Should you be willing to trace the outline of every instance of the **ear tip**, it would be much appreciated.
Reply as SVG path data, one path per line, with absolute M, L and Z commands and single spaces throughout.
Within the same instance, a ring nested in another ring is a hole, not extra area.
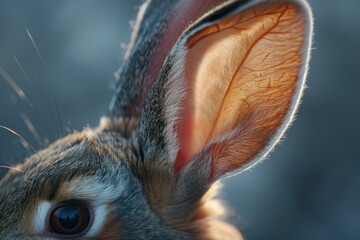
M 311 6 L 310 5 L 307 0 L 291 0 L 291 2 L 293 2 L 299 6 L 299 8 L 304 15 L 305 15 L 307 24 L 309 27 L 310 28 L 312 29 L 314 20 L 314 18 Z

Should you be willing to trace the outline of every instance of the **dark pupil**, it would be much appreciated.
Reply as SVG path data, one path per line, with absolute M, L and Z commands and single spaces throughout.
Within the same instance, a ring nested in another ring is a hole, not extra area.
M 53 232 L 60 234 L 71 235 L 78 234 L 85 230 L 89 223 L 90 218 L 89 211 L 85 208 L 81 206 L 75 205 L 64 205 L 66 206 L 61 206 L 55 209 L 52 214 L 50 221 L 51 229 L 52 227 Z

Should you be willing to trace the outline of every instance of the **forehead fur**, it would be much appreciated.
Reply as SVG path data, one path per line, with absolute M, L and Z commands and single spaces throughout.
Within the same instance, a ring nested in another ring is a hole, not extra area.
M 81 132 L 74 132 L 50 145 L 46 149 L 42 150 L 27 158 L 25 162 L 16 166 L 20 171 L 9 171 L 7 175 L 0 181 L 0 219 L 6 219 L 6 221 L 0 221 L 0 229 L 15 230 L 23 230 L 24 226 L 20 227 L 21 223 L 27 222 L 31 217 L 29 215 L 35 208 L 39 200 L 55 201 L 79 197 L 86 197 L 91 198 L 95 195 L 101 196 L 101 192 L 107 192 L 109 200 L 113 200 L 115 196 L 111 193 L 113 189 L 110 187 L 109 183 L 116 182 L 126 182 L 119 179 L 125 177 L 130 178 L 128 168 L 128 159 L 136 160 L 136 155 L 133 154 L 131 139 L 125 139 L 120 135 L 110 131 L 104 132 L 98 130 L 86 129 Z M 97 188 L 93 190 L 90 186 L 91 181 L 88 179 L 97 179 Z M 84 185 L 81 179 L 85 179 L 88 184 Z M 83 187 L 83 191 L 76 191 Z M 81 195 L 73 194 L 77 192 Z M 3 234 L 0 230 L 0 236 Z
M 47 148 L 35 153 L 29 157 L 22 163 L 16 166 L 14 168 L 24 171 L 27 177 L 33 177 L 31 169 L 36 170 L 33 175 L 38 175 L 40 171 L 54 164 L 67 165 L 67 162 L 80 167 L 87 164 L 92 159 L 96 160 L 96 158 L 112 158 L 122 160 L 126 157 L 125 152 L 129 141 L 121 137 L 121 135 L 109 131 L 105 133 L 96 129 L 85 129 L 84 131 L 72 133 L 58 140 L 47 147 Z M 2 182 L 6 182 L 6 179 L 24 175 L 20 171 L 10 170 L 9 172 Z

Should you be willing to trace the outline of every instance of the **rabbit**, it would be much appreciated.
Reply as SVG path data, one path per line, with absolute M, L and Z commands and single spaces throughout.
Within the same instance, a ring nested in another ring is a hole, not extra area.
M 293 120 L 303 94 L 311 49 L 313 20 L 309 4 L 304 0 L 146 0 L 140 7 L 132 36 L 114 87 L 114 94 L 107 116 L 101 117 L 99 127 L 75 131 L 30 156 L 22 163 L 13 167 L 0 182 L 0 239 L 232 239 L 244 239 L 239 230 L 226 220 L 227 212 L 225 205 L 217 197 L 220 180 L 248 169 L 264 159 L 279 141 Z

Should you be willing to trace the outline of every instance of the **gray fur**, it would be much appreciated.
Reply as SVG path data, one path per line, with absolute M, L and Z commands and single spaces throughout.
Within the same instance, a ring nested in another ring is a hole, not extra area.
M 153 83 L 144 82 L 150 65 L 150 60 L 156 47 L 161 46 L 158 37 L 164 33 L 164 27 L 177 1 L 170 0 L 153 0 L 148 5 L 136 30 L 128 57 L 121 68 L 110 108 L 110 114 L 102 120 L 98 128 L 72 133 L 26 159 L 22 164 L 15 167 L 21 171 L 11 170 L 0 182 L 0 239 L 38 239 L 42 237 L 29 231 L 34 209 L 41 200 L 56 202 L 66 199 L 59 199 L 65 183 L 86 178 L 94 179 L 94 184 L 102 183 L 115 188 L 119 182 L 124 189 L 118 197 L 106 203 L 113 218 L 108 217 L 95 239 L 126 239 L 241 239 L 239 233 L 229 224 L 220 221 L 218 217 L 223 217 L 223 213 L 215 212 L 222 209 L 219 205 L 213 204 L 212 186 L 215 181 L 212 169 L 213 155 L 208 153 L 208 145 L 195 155 L 179 173 L 174 171 L 174 153 L 178 150 L 177 141 L 171 142 L 168 137 L 176 139 L 174 125 L 177 119 L 177 108 L 181 108 L 179 103 L 186 88 L 177 88 L 179 83 L 173 75 L 181 55 L 183 40 L 187 39 L 193 32 L 199 30 L 250 3 L 254 4 L 263 1 L 224 1 L 225 4 L 196 21 L 186 28 L 165 60 L 159 73 Z M 106 235 L 107 229 L 116 226 L 116 235 Z M 169 99 L 175 94 L 172 100 L 172 104 Z M 75 239 L 86 239 L 84 236 Z M 91 202 L 96 199 L 86 199 Z M 300 3 L 304 1 L 292 0 Z M 100 199 L 104 196 L 95 196 Z
M 62 183 L 80 177 L 90 176 L 94 178 L 98 176 L 105 182 L 111 183 L 120 178 L 120 181 L 127 182 L 125 193 L 117 198 L 113 204 L 115 213 L 121 217 L 123 230 L 119 236 L 113 236 L 117 239 L 174 239 L 175 236 L 188 239 L 188 234 L 179 232 L 163 225 L 161 221 L 151 209 L 143 192 L 142 185 L 138 178 L 131 169 L 130 162 L 142 163 L 134 152 L 138 151 L 133 143 L 136 139 L 125 139 L 113 132 L 105 132 L 95 136 L 96 140 L 83 139 L 78 142 L 69 142 L 63 145 L 50 147 L 27 159 L 20 167 L 25 172 L 11 172 L 0 183 L 0 223 L 0 239 L 8 239 L 15 236 L 31 237 L 24 231 L 22 226 L 24 215 L 33 203 L 33 199 L 38 199 L 51 201 L 56 198 L 57 190 Z M 91 146 L 94 141 L 108 149 L 115 149 L 118 158 L 114 158 L 111 153 L 99 156 Z M 44 192 L 44 189 L 52 189 L 48 192 Z M 47 165 L 52 167 L 42 167 Z
M 144 89 L 144 78 L 148 71 L 150 59 L 157 45 L 162 43 L 158 43 L 159 37 L 163 33 L 166 20 L 169 16 L 171 7 L 176 3 L 176 1 L 166 0 L 156 0 L 151 1 L 145 12 L 137 33 L 137 35 L 133 40 L 133 48 L 129 50 L 130 54 L 129 58 L 125 60 L 120 70 L 118 79 L 115 84 L 115 93 L 110 106 L 110 113 L 116 117 L 133 115 L 135 117 L 139 117 L 143 101 L 140 103 L 137 102 L 141 96 L 140 95 Z M 163 15 L 158 14 L 163 12 Z M 133 110 L 129 110 L 130 107 Z

